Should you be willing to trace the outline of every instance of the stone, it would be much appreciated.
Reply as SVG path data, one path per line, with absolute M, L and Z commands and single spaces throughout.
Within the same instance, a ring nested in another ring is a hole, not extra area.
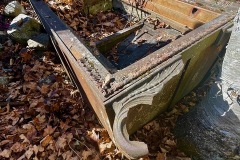
M 7 32 L 10 37 L 11 38 L 16 41 L 23 44 L 27 44 L 27 41 L 34 36 L 38 35 L 40 34 L 41 26 L 40 22 L 39 22 L 35 19 L 29 16 L 22 14 L 21 14 L 16 17 L 15 17 L 11 23 L 9 28 L 7 31 Z
M 33 37 L 27 41 L 28 47 L 33 49 L 40 50 L 45 50 L 49 47 L 50 43 L 50 39 L 48 35 L 49 34 L 42 33 L 38 35 L 34 37 Z
M 9 3 L 8 3 L 5 8 L 4 10 L 4 14 L 8 16 L 15 17 L 19 15 L 20 14 L 24 14 L 27 12 L 23 9 L 25 8 L 17 1 L 13 1 Z

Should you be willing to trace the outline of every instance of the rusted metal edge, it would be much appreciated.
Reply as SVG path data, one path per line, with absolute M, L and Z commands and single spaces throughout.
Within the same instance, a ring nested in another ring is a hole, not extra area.
M 153 68 L 177 54 L 182 54 L 180 53 L 195 44 L 203 38 L 211 33 L 215 30 L 219 29 L 222 26 L 226 24 L 234 18 L 234 15 L 229 15 L 225 13 L 212 21 L 203 25 L 196 29 L 190 32 L 184 36 L 172 42 L 159 50 L 155 52 L 127 67 L 119 71 L 112 76 L 119 78 L 116 81 L 111 84 L 111 88 L 108 88 L 107 93 L 105 97 L 109 98 L 113 97 L 111 95 L 119 93 L 115 91 L 124 89 L 124 85 L 128 84 L 139 77 Z M 146 64 L 143 67 L 142 64 Z
M 64 44 L 64 47 L 66 47 L 76 59 L 76 63 L 83 68 L 87 74 L 91 79 L 93 83 L 96 87 L 97 88 L 96 92 L 99 92 L 99 98 L 100 96 L 102 100 L 103 98 L 104 93 L 105 95 L 105 90 L 101 87 L 104 82 L 105 75 L 109 74 L 109 73 L 106 68 L 99 63 L 103 61 L 101 57 L 103 57 L 102 55 L 98 55 L 94 56 L 88 49 L 78 38 L 68 26 L 62 21 L 59 18 L 47 5 L 45 2 L 36 0 L 30 0 L 30 2 L 42 23 L 45 29 L 51 37 L 52 33 L 51 29 L 55 31 L 55 32 Z M 61 45 L 63 44 L 59 44 L 57 45 Z M 70 64 L 64 63 L 68 65 Z

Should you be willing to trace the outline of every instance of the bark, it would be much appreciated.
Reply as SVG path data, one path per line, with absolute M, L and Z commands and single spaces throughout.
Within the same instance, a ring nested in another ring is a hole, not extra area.
M 198 105 L 187 114 L 181 117 L 178 122 L 175 131 L 178 142 L 180 148 L 195 159 L 206 159 L 210 160 L 225 159 L 240 159 L 240 9 L 234 21 L 234 25 L 232 33 L 224 58 L 223 63 L 220 69 L 220 72 L 214 85 L 212 85 L 208 93 Z

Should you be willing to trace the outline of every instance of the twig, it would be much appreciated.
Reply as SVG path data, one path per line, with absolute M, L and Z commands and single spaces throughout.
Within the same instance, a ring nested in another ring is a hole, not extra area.
M 90 151 L 92 151 L 88 146 L 77 139 L 76 138 L 72 138 L 79 142 L 83 145 Z
M 9 104 L 11 106 L 20 106 L 28 103 L 26 102 L 28 101 L 23 101 L 25 102 L 0 102 L 0 106 L 5 106 Z
M 80 159 L 82 159 L 82 157 L 73 149 L 69 143 L 68 141 L 68 144 L 71 149 L 79 158 Z

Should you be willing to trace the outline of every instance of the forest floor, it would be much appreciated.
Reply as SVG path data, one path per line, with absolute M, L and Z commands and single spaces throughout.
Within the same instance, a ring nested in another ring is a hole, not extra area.
M 4 85 L 0 85 L 0 159 L 48 159 L 52 160 L 59 159 L 70 159 L 74 160 L 83 159 L 126 159 L 119 151 L 109 137 L 107 132 L 98 121 L 97 117 L 91 107 L 86 104 L 80 93 L 72 84 L 67 75 L 54 49 L 50 49 L 47 51 L 37 51 L 31 49 L 8 38 L 1 44 L 0 59 L 0 77 L 7 77 L 10 81 Z M 178 117 L 187 112 L 199 102 L 206 93 L 206 89 L 212 84 L 211 80 L 206 83 L 192 92 L 178 103 L 173 110 L 164 113 L 160 115 L 153 121 L 147 124 L 141 129 L 131 136 L 132 139 L 142 141 L 148 144 L 150 154 L 142 159 L 155 159 L 159 160 L 172 159 L 177 159 L 190 160 L 191 158 L 185 155 L 177 146 L 177 141 L 172 132 Z M 59 2 L 52 3 L 52 7 L 59 16 L 77 32 L 80 37 L 88 39 L 90 44 L 94 37 L 98 37 L 96 27 L 88 23 L 81 28 L 77 28 L 80 23 L 93 20 L 80 15 L 76 9 L 82 5 L 80 2 L 76 2 L 75 7 L 71 6 L 73 10 L 65 10 L 69 6 L 65 3 Z M 98 14 L 96 25 L 104 27 L 105 35 L 108 35 L 127 24 L 119 18 L 115 19 L 114 24 L 109 24 L 109 19 L 117 16 L 110 12 L 106 14 Z M 7 28 L 7 23 L 11 22 L 11 18 L 4 17 L 3 10 L 6 5 L 0 5 L 0 18 L 4 18 L 4 22 L 6 26 L 0 29 L 5 31 Z M 21 3 L 27 11 L 28 15 L 36 17 L 28 1 L 21 1 Z M 117 28 L 112 27 L 113 25 Z

